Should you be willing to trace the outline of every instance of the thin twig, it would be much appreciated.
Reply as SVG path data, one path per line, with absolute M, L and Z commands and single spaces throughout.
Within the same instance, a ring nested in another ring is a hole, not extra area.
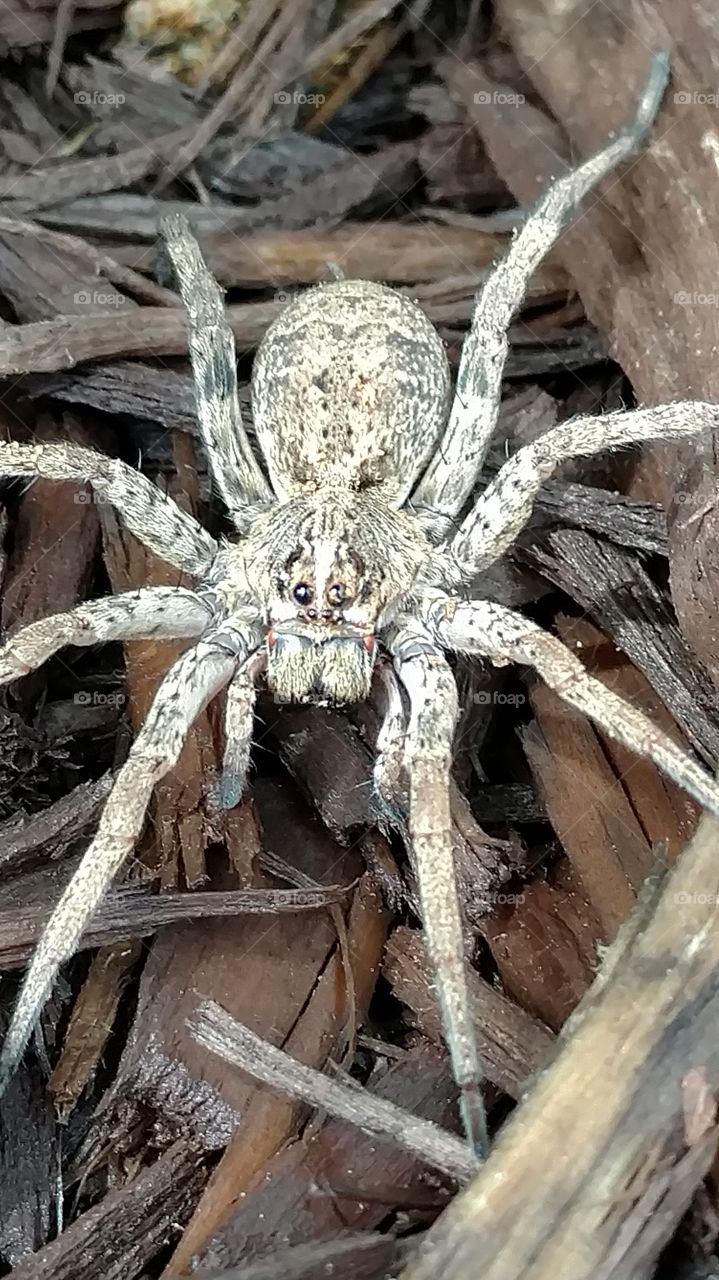
M 298 1062 L 236 1021 L 214 1001 L 206 1001 L 199 1006 L 197 1017 L 187 1022 L 195 1039 L 203 1046 L 265 1084 L 359 1127 L 364 1131 L 381 1137 L 393 1139 L 428 1163 L 460 1182 L 466 1182 L 477 1170 L 477 1160 L 462 1141 L 433 1123 L 414 1116 L 391 1103 L 361 1088 L 332 1081 L 317 1071 Z

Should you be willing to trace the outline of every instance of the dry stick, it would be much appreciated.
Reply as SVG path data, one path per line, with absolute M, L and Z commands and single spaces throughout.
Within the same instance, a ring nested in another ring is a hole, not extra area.
M 241 915 L 292 913 L 326 909 L 345 899 L 348 891 L 342 886 L 323 886 L 310 889 L 244 889 L 221 891 L 151 893 L 133 886 L 110 891 L 102 901 L 81 939 L 79 949 L 90 948 L 120 940 L 151 935 L 161 927 L 194 919 L 231 918 Z M 18 906 L 0 910 L 0 972 L 22 966 L 32 954 L 55 902 L 22 908 Z
M 179 172 L 192 162 L 234 112 L 242 100 L 259 61 L 268 58 L 286 35 L 291 35 L 295 27 L 296 17 L 292 11 L 293 6 L 286 6 L 291 21 L 273 24 L 248 67 L 241 67 L 220 99 L 200 124 L 193 138 L 181 151 L 175 171 Z M 371 0 L 316 46 L 302 62 L 297 64 L 281 83 L 286 84 L 317 69 L 359 39 L 364 33 L 386 17 L 397 7 L 399 0 Z M 261 27 L 255 19 L 255 6 L 231 37 L 226 48 L 211 66 L 201 88 L 205 87 L 208 81 L 217 77 L 218 68 L 224 70 L 235 61 L 239 46 L 245 46 L 260 33 Z M 260 15 L 264 6 L 260 3 L 256 10 Z
M 304 16 L 308 0 L 290 0 L 281 7 L 276 20 L 272 23 L 248 64 L 240 67 L 220 99 L 200 123 L 193 135 L 181 148 L 176 158 L 167 163 L 166 170 L 155 189 L 160 192 L 175 177 L 184 171 L 206 147 L 221 127 L 231 118 L 242 102 L 247 100 L 262 70 L 267 70 L 267 63 L 290 34 L 297 31 L 298 24 Z M 278 79 L 278 89 L 281 83 Z
M 358 1232 L 328 1240 L 316 1240 L 294 1244 L 274 1250 L 266 1257 L 209 1273 L 202 1272 L 202 1280 L 279 1280 L 313 1280 L 317 1277 L 339 1275 L 362 1279 L 386 1274 L 394 1259 L 406 1255 L 407 1244 L 388 1233 L 372 1232 Z
M 185 126 L 116 155 L 83 158 L 43 169 L 35 169 L 20 175 L 0 175 L 0 199 L 16 202 L 21 206 L 27 203 L 34 210 L 89 195 L 97 195 L 125 188 L 141 180 L 164 163 L 171 164 L 179 146 L 188 136 L 189 126 Z
M 45 95 L 47 99 L 51 99 L 57 85 L 61 69 L 66 42 L 68 37 L 71 33 L 76 0 L 59 0 L 55 21 L 52 44 L 48 54 L 45 82 Z
M 268 7 L 267 0 L 255 0 L 239 23 L 230 33 L 226 44 L 217 53 L 195 90 L 195 99 L 200 100 L 212 84 L 221 85 L 236 69 L 242 59 L 242 55 L 249 53 L 251 61 L 254 57 L 254 44 L 274 15 L 275 5 Z
M 187 330 L 185 313 L 179 308 L 149 307 L 129 308 L 127 317 L 116 314 L 93 314 L 91 325 L 85 315 L 67 315 L 24 325 L 7 325 L 0 330 L 0 378 L 31 372 L 54 372 L 72 368 L 82 361 L 121 356 L 135 356 L 149 359 L 158 356 L 185 355 L 187 351 Z M 278 301 L 254 304 L 241 304 L 227 308 L 227 316 L 239 347 L 255 347 L 271 322 L 281 313 L 283 304 Z
M 204 1047 L 263 1083 L 359 1127 L 364 1131 L 385 1138 L 393 1139 L 425 1161 L 458 1181 L 464 1182 L 476 1172 L 477 1163 L 473 1155 L 462 1141 L 433 1123 L 414 1116 L 384 1099 L 349 1083 L 341 1084 L 298 1062 L 239 1023 L 213 1001 L 204 1001 L 199 1007 L 196 1019 L 188 1022 L 194 1038 Z
M 715 1097 L 719 1080 L 719 823 L 705 815 L 677 864 L 660 885 L 651 882 L 608 953 L 593 986 L 565 1028 L 563 1049 L 499 1136 L 488 1165 L 453 1202 L 425 1238 L 402 1280 L 476 1280 L 606 1280 L 640 1280 L 654 1273 L 654 1264 L 713 1161 L 717 1137 Z
M 0 215 L 0 234 L 15 234 L 32 236 L 60 253 L 81 254 L 84 259 L 88 260 L 115 285 L 135 294 L 145 302 L 161 306 L 178 308 L 181 304 L 177 293 L 156 283 L 131 267 L 117 262 L 111 255 L 104 252 L 81 237 L 52 230 L 33 222 L 18 217 Z M 151 255 L 151 251 L 148 247 L 144 254 Z
M 342 25 L 323 39 L 308 55 L 301 65 L 297 67 L 292 78 L 310 74 L 353 45 L 369 30 L 391 14 L 401 0 L 370 0 L 367 4 L 349 16 Z M 412 7 L 413 11 L 425 9 L 426 5 L 416 3 Z

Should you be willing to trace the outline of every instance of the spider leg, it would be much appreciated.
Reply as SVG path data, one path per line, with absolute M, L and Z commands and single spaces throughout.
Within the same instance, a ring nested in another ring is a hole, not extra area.
M 249 764 L 257 689 L 256 683 L 257 677 L 266 665 L 266 652 L 257 650 L 236 671 L 227 688 L 224 728 L 225 732 L 225 747 L 221 777 L 214 790 L 214 800 L 220 809 L 233 809 L 241 800 Z
M 199 575 L 206 571 L 217 553 L 217 543 L 196 521 L 141 473 L 121 461 L 74 444 L 56 443 L 26 444 L 0 441 L 0 479 L 27 477 L 90 483 L 97 496 L 115 507 L 129 530 L 148 548 L 166 562 L 187 573 Z
M 194 380 L 198 421 L 211 468 L 218 488 L 237 529 L 243 531 L 253 507 L 270 505 L 274 500 L 271 488 L 254 456 L 243 424 L 238 400 L 235 340 L 225 316 L 222 291 L 205 264 L 198 244 L 185 217 L 177 214 L 161 219 L 160 231 L 189 320 L 189 348 Z
M 396 672 L 388 665 L 382 664 L 377 671 L 382 685 L 385 698 L 384 714 L 376 744 L 376 758 L 373 770 L 373 785 L 375 806 L 381 823 L 386 821 L 388 826 L 404 829 L 408 807 L 404 784 L 405 762 L 405 743 L 407 732 L 407 719 Z
M 538 439 L 522 447 L 505 462 L 494 479 L 480 496 L 451 541 L 449 573 L 456 582 L 467 581 L 500 557 L 511 545 L 530 517 L 535 498 L 541 485 L 561 463 L 572 457 L 585 456 L 654 439 L 682 439 L 719 426 L 719 405 L 698 401 L 687 401 L 594 417 L 575 418 L 551 429 Z
M 538 202 L 504 256 L 491 271 L 478 293 L 471 327 L 464 344 L 458 372 L 455 396 L 445 434 L 410 502 L 416 508 L 426 508 L 436 519 L 432 526 L 440 535 L 448 532 L 472 491 L 496 422 L 501 396 L 502 375 L 508 348 L 507 331 L 513 314 L 521 303 L 533 272 L 564 230 L 579 203 L 596 183 L 641 145 L 656 115 L 668 78 L 668 60 L 665 54 L 656 54 L 633 119 L 615 138 L 582 164 L 558 178 Z
M 156 695 L 146 721 L 120 771 L 105 806 L 95 836 L 51 916 L 29 966 L 0 1055 L 0 1094 L 4 1089 L 22 1055 L 61 964 L 73 954 L 91 914 L 132 849 L 141 829 L 153 788 L 176 764 L 190 726 L 212 697 L 228 682 L 239 659 L 228 650 L 225 630 L 220 644 L 210 635 L 180 657 L 168 671 Z
M 409 629 L 399 629 L 390 642 L 397 672 L 409 698 L 410 710 L 405 757 L 410 783 L 409 828 L 427 949 L 436 984 L 447 1045 L 456 1082 L 460 1088 L 462 1118 L 470 1147 L 481 1157 L 487 1154 L 488 1142 L 485 1111 L 480 1086 L 482 1076 L 473 1025 L 473 1014 L 466 980 L 464 936 L 454 868 L 449 789 L 453 738 L 458 715 L 458 696 L 453 674 L 440 649 Z
M 509 660 L 532 666 L 564 700 L 590 717 L 608 734 L 639 755 L 648 758 L 704 807 L 719 817 L 719 783 L 643 712 L 587 672 L 581 663 L 561 641 L 517 612 L 490 601 L 461 602 L 455 599 L 435 600 L 424 609 L 424 618 L 435 639 L 446 649 L 482 655 L 494 660 Z
M 157 586 L 129 591 L 116 596 L 83 603 L 69 611 L 37 620 L 17 631 L 0 649 L 0 685 L 8 683 L 38 668 L 65 645 L 88 646 L 113 640 L 187 637 L 199 635 L 207 628 L 212 616 L 209 606 L 191 591 L 176 587 Z

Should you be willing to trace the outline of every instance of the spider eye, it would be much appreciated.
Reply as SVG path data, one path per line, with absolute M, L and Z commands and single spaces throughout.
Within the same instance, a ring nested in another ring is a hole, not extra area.
M 336 606 L 342 605 L 346 600 L 348 596 L 347 588 L 344 583 L 336 582 L 329 586 L 326 593 L 329 604 Z
M 299 605 L 304 606 L 311 604 L 314 598 L 314 592 L 312 588 L 308 583 L 300 582 L 293 587 L 292 594 L 294 599 Z

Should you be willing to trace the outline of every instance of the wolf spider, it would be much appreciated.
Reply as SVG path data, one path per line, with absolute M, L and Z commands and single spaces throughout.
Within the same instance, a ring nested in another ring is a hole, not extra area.
M 566 700 L 635 752 L 651 759 L 704 806 L 719 815 L 719 788 L 712 777 L 643 714 L 589 674 L 560 641 L 520 614 L 488 599 L 469 599 L 466 588 L 508 549 L 528 519 L 539 487 L 564 460 L 653 439 L 682 439 L 718 423 L 717 406 L 693 401 L 570 420 L 516 451 L 475 501 L 472 496 L 498 413 L 509 322 L 522 300 L 529 278 L 588 190 L 638 146 L 650 129 L 667 81 L 667 60 L 657 54 L 633 120 L 595 155 L 554 182 L 481 286 L 450 406 L 450 374 L 443 344 L 417 304 L 382 284 L 343 280 L 312 288 L 286 308 L 260 343 L 251 379 L 254 426 L 263 466 L 253 454 L 238 408 L 234 342 L 223 312 L 222 298 L 184 218 L 166 218 L 161 235 L 187 312 L 198 421 L 212 473 L 238 537 L 219 543 L 148 480 L 122 462 L 71 444 L 0 445 L 0 476 L 85 481 L 115 506 L 131 531 L 160 558 L 196 579 L 196 589 L 153 586 L 94 601 L 24 627 L 0 648 L 0 682 L 7 683 L 37 668 L 62 646 L 151 637 L 196 637 L 196 643 L 171 666 L 108 799 L 95 836 L 45 928 L 27 973 L 2 1051 L 1 1072 L 6 1081 L 20 1058 L 61 963 L 72 954 L 93 911 L 139 836 L 153 787 L 176 763 L 189 727 L 207 702 L 226 688 L 225 753 L 218 800 L 231 808 L 241 797 L 249 756 L 256 685 L 261 672 L 277 700 L 349 703 L 367 698 L 379 654 L 388 698 L 373 781 L 380 801 L 396 813 L 408 777 L 409 829 L 426 939 L 468 1140 L 478 1152 L 487 1148 L 479 1061 L 466 980 L 462 917 L 455 882 L 448 788 L 459 699 L 447 651 L 531 665 Z

